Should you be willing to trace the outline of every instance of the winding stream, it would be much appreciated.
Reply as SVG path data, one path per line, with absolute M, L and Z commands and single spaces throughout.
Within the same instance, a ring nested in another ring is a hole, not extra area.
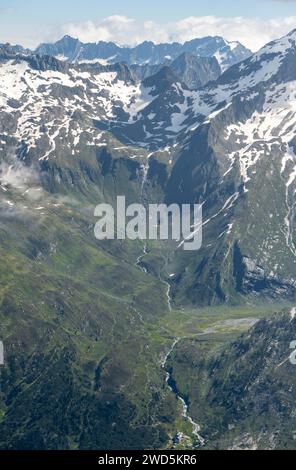
M 161 282 L 165 285 L 166 285 L 167 289 L 166 293 L 167 301 L 168 308 L 170 312 L 172 311 L 171 302 L 171 285 L 166 281 L 161 278 L 160 277 Z
M 147 181 L 148 174 L 149 168 L 149 160 L 153 153 L 149 153 L 151 154 L 148 154 L 146 159 L 146 163 L 141 166 L 142 174 L 141 190 L 140 197 L 140 201 L 143 205 L 144 203 L 144 197 L 145 185 Z M 144 243 L 143 248 L 142 254 L 138 256 L 137 260 L 136 258 L 135 266 L 139 268 L 142 272 L 146 273 L 148 272 L 146 268 L 142 265 L 142 260 L 148 252 L 147 245 L 147 243 Z
M 147 182 L 150 162 L 149 161 L 153 154 L 153 152 L 147 155 L 146 162 L 141 166 L 142 174 L 141 192 L 140 197 L 140 203 L 145 204 L 144 196 L 145 190 L 145 186 Z M 143 266 L 142 261 L 145 256 L 148 252 L 147 243 L 145 243 L 143 247 L 143 251 L 141 255 L 140 254 L 136 260 L 135 264 L 143 273 L 148 273 L 147 269 Z M 162 277 L 160 273 L 159 278 L 160 282 L 166 286 L 166 294 L 168 309 L 170 311 L 172 310 L 171 303 L 171 285 L 166 281 Z M 165 263 L 167 262 L 165 259 Z
M 170 391 L 176 395 L 177 399 L 181 402 L 182 406 L 182 416 L 191 424 L 192 428 L 192 434 L 196 437 L 198 442 L 200 446 L 204 446 L 205 442 L 204 438 L 200 434 L 200 426 L 195 422 L 193 420 L 189 414 L 188 406 L 184 399 L 179 395 L 177 391 L 172 388 L 169 381 L 173 380 L 170 374 L 166 369 L 166 365 L 168 358 L 173 351 L 175 347 L 182 338 L 176 338 L 171 347 L 164 357 L 161 362 L 161 366 L 166 374 L 166 382 L 168 387 Z M 142 167 L 143 174 L 141 188 L 141 195 L 140 199 L 143 204 L 144 196 L 145 186 L 147 179 L 149 168 L 149 160 L 153 153 L 152 153 L 147 156 L 146 165 L 145 163 Z M 167 287 L 166 294 L 168 308 L 170 312 L 172 310 L 171 301 L 171 285 L 167 281 L 162 278 L 160 273 L 159 280 Z M 147 247 L 147 243 L 145 243 L 143 247 L 143 251 L 141 255 L 137 259 L 134 265 L 140 268 L 143 272 L 148 273 L 147 269 L 142 265 L 142 261 L 145 256 L 148 252 Z M 164 262 L 167 263 L 167 260 Z
M 148 272 L 144 265 L 143 267 L 142 260 L 148 252 L 147 247 L 147 243 L 145 243 L 143 247 L 143 251 L 141 255 L 139 256 L 138 257 L 135 263 L 135 266 L 139 268 L 142 272 L 146 273 Z
M 141 190 L 141 201 L 142 203 L 145 187 L 145 183 L 146 185 L 149 169 L 150 165 L 149 161 L 153 153 L 151 153 L 147 155 L 146 162 L 141 167 L 143 175 L 142 179 Z
M 191 424 L 192 428 L 192 434 L 196 437 L 199 444 L 201 446 L 205 445 L 205 440 L 200 434 L 201 429 L 199 425 L 195 422 L 189 414 L 188 406 L 182 396 L 178 394 L 177 390 L 170 386 L 170 381 L 174 379 L 166 369 L 166 364 L 168 359 L 170 355 L 173 351 L 175 347 L 183 338 L 178 338 L 174 340 L 174 341 L 171 347 L 162 360 L 161 365 L 163 369 L 166 373 L 166 382 L 168 387 L 170 391 L 176 395 L 177 399 L 181 402 L 182 406 L 182 416 Z

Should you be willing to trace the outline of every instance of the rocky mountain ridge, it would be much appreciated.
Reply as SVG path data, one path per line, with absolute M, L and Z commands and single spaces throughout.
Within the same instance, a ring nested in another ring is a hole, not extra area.
M 155 44 L 151 41 L 146 41 L 134 47 L 119 46 L 112 42 L 83 43 L 77 39 L 65 35 L 62 39 L 53 44 L 41 44 L 34 52 L 41 55 L 51 55 L 63 60 L 69 61 L 74 63 L 81 62 L 92 62 L 101 61 L 102 64 L 108 64 L 118 62 L 125 62 L 129 65 L 135 64 L 142 65 L 156 65 L 165 63 L 167 61 L 172 61 L 185 52 L 192 54 L 198 57 L 215 57 L 223 70 L 237 62 L 241 61 L 251 55 L 251 51 L 238 42 L 229 42 L 218 36 L 193 39 L 182 44 L 176 42 L 164 44 Z

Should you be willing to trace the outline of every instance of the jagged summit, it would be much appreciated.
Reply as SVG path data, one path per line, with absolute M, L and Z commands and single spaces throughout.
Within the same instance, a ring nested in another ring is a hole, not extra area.
M 104 63 L 126 62 L 130 65 L 134 64 L 143 65 L 147 64 L 154 65 L 163 64 L 167 60 L 175 60 L 178 56 L 184 52 L 191 53 L 201 57 L 215 57 L 218 61 L 223 70 L 235 63 L 238 62 L 251 55 L 251 52 L 239 43 L 232 43 L 225 40 L 221 37 L 210 37 L 194 39 L 181 44 L 176 42 L 160 44 L 156 44 L 151 41 L 146 41 L 134 47 L 120 46 L 112 42 L 83 43 L 77 39 L 65 35 L 62 39 L 53 44 L 42 44 L 34 51 L 39 54 L 49 54 L 70 62 L 89 61 L 100 61 Z
M 215 41 L 193 42 L 191 51 L 182 46 L 144 44 L 132 50 L 105 43 L 85 45 L 69 37 L 34 54 L 16 53 L 4 44 L 0 57 L 0 330 L 5 352 L 0 378 L 0 449 L 157 449 L 213 447 L 295 448 L 293 425 L 295 418 L 295 365 L 289 363 L 290 341 L 294 344 L 296 328 L 296 199 L 296 70 L 294 33 L 268 45 L 258 53 L 229 68 L 220 76 L 217 50 L 227 61 L 237 44 Z M 117 197 L 125 195 L 127 204 L 203 204 L 203 242 L 200 250 L 187 252 L 173 240 L 97 240 L 94 235 L 95 208 L 100 202 L 117 206 Z M 259 322 L 260 318 L 279 310 L 278 303 L 289 307 L 281 316 Z M 201 58 L 197 50 L 210 55 Z
M 165 169 L 159 181 L 166 181 L 162 190 L 165 198 L 171 202 L 205 201 L 204 210 L 207 218 L 206 231 L 209 227 L 219 241 L 219 252 L 228 245 L 230 251 L 225 253 L 224 270 L 213 261 L 217 285 L 206 292 L 192 288 L 192 280 L 187 279 L 187 271 L 200 286 L 208 284 L 208 273 L 179 267 L 181 279 L 176 289 L 180 297 L 211 302 L 213 298 L 226 299 L 238 292 L 243 295 L 251 293 L 266 296 L 291 298 L 294 294 L 295 244 L 294 214 L 295 158 L 296 107 L 295 103 L 296 77 L 294 33 L 288 35 L 267 45 L 251 57 L 231 67 L 215 80 L 198 88 L 190 89 L 191 72 L 202 65 L 218 65 L 214 58 L 199 58 L 188 51 L 142 80 L 134 80 L 134 70 L 126 64 L 70 64 L 48 56 L 17 56 L 2 58 L 0 71 L 2 79 L 1 103 L 3 142 L 7 142 L 4 134 L 10 132 L 15 147 L 20 149 L 22 158 L 37 162 L 55 162 L 56 156 L 61 155 L 62 161 L 72 161 L 80 142 L 88 151 L 107 147 L 113 153 L 109 139 L 118 139 L 117 148 L 126 148 L 133 164 L 137 165 L 137 152 L 130 149 L 133 144 L 141 154 L 161 152 Z M 275 219 L 269 215 L 272 211 L 277 213 L 277 220 L 272 230 L 274 234 L 267 244 L 264 233 L 257 225 L 257 220 L 265 220 L 265 226 L 269 227 Z M 262 200 L 268 199 L 273 209 L 266 207 L 263 215 L 252 199 L 254 193 Z M 253 227 L 246 227 L 247 219 L 240 216 L 240 209 L 245 204 Z M 210 244 L 202 255 L 210 259 L 215 255 Z M 48 113 L 53 102 L 56 115 L 54 120 Z M 231 281 L 224 273 L 229 272 L 230 266 L 232 270 Z M 68 148 L 74 145 L 73 155 L 68 154 Z M 200 263 L 199 253 L 192 263 Z M 252 233 L 246 237 L 237 233 Z M 277 187 L 277 196 L 272 192 Z M 238 236 L 240 244 L 235 243 Z

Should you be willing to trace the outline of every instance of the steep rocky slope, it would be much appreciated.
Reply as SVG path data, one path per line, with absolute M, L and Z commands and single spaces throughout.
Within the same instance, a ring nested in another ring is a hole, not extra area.
M 178 77 L 180 82 L 184 83 L 189 89 L 197 89 L 207 84 L 208 82 L 216 80 L 221 74 L 221 69 L 215 57 L 198 57 L 193 54 L 187 53 L 185 52 L 178 57 L 173 61 L 167 59 L 164 64 L 154 65 L 147 64 L 143 65 L 131 65 L 130 68 L 136 80 L 142 81 L 148 77 L 154 75 L 158 72 L 165 66 L 169 66 Z
M 5 364 L 1 371 L 0 448 L 166 448 L 181 444 L 176 437 L 183 432 L 188 438 L 183 446 L 199 445 L 190 421 L 166 382 L 164 360 L 179 336 L 180 323 L 187 321 L 188 307 L 227 303 L 239 311 L 238 304 L 267 302 L 295 302 L 295 191 L 296 187 L 295 126 L 296 34 L 294 30 L 287 36 L 268 45 L 256 54 L 227 70 L 217 80 L 192 91 L 169 65 L 140 81 L 134 79 L 133 70 L 124 64 L 73 64 L 48 56 L 40 56 L 2 46 L 0 53 L 0 245 L 1 252 L 0 285 L 0 337 L 5 347 Z M 272 383 L 270 363 L 259 357 L 271 337 L 276 348 L 276 329 L 282 333 L 281 348 L 276 350 L 276 361 L 284 360 L 284 342 L 292 337 L 294 322 L 286 316 L 257 325 L 249 335 L 228 346 L 212 367 L 198 363 L 200 374 L 210 374 L 207 383 L 218 384 L 206 392 L 222 421 L 213 421 L 207 408 L 201 417 L 198 406 L 189 409 L 197 423 L 201 422 L 212 445 L 227 446 L 244 445 L 242 436 L 246 435 L 246 446 L 292 446 L 291 435 L 285 431 L 283 421 L 293 415 L 293 405 L 283 385 L 286 402 L 279 402 L 280 378 L 281 366 Z M 147 243 L 127 241 L 97 241 L 94 236 L 94 207 L 101 202 L 115 203 L 116 195 L 124 195 L 129 202 L 203 203 L 203 244 L 200 251 L 188 253 L 170 243 Z M 237 377 L 240 392 L 261 365 L 260 388 L 264 381 L 270 384 L 268 395 L 272 405 L 266 412 L 256 387 L 243 396 L 245 414 L 240 414 L 240 404 L 231 391 L 234 379 L 224 382 L 229 366 L 243 362 L 244 373 Z M 233 426 L 225 404 L 230 399 L 238 432 L 225 434 L 225 423 Z M 281 438 L 263 432 L 267 428 L 280 429 Z M 192 323 L 198 323 L 200 311 L 194 309 L 190 315 Z M 262 421 L 254 422 L 256 406 L 262 413 Z M 183 371 L 185 377 L 192 372 L 190 359 Z M 189 357 L 195 357 L 199 350 L 193 342 Z M 274 408 L 277 415 L 266 423 Z M 250 344 L 250 358 L 243 353 Z M 182 389 L 176 370 L 176 386 Z M 224 392 L 222 403 L 215 395 Z M 266 305 L 266 314 L 272 313 L 272 307 Z M 251 406 L 257 392 L 258 404 Z M 204 404 L 202 393 L 197 399 Z

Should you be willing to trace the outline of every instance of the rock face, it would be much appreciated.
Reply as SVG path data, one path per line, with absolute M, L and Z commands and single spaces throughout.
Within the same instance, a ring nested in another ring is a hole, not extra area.
M 264 294 L 272 298 L 293 298 L 293 293 L 295 289 L 295 283 L 294 279 L 281 279 L 272 273 L 272 276 L 265 272 L 263 266 L 258 265 L 256 261 L 246 256 L 242 256 L 237 245 L 234 251 L 234 273 L 236 280 L 236 287 L 238 291 L 244 294 L 252 293 L 257 295 Z
M 167 269 L 177 274 L 172 281 L 172 293 L 176 303 L 216 303 L 245 295 L 295 299 L 295 156 L 294 152 L 295 128 L 295 31 L 285 37 L 268 45 L 251 57 L 229 69 L 216 80 L 196 90 L 191 90 L 180 78 L 181 74 L 189 84 L 192 71 L 199 62 L 186 54 L 142 81 L 135 80 L 133 71 L 126 64 L 102 65 L 73 65 L 48 56 L 11 54 L 2 58 L 0 73 L 2 77 L 13 77 L 13 88 L 5 81 L 1 96 L 2 158 L 16 148 L 18 157 L 26 164 L 39 167 L 47 188 L 55 188 L 66 192 L 81 178 L 97 178 L 84 155 L 108 153 L 114 158 L 124 153 L 125 161 L 136 167 L 135 172 L 141 175 L 143 161 L 149 154 L 145 191 L 152 201 L 159 198 L 169 203 L 203 203 L 204 219 L 204 243 L 201 250 L 188 256 L 183 251 L 172 252 Z M 55 179 L 50 182 L 47 173 L 54 170 Z M 77 154 L 81 160 L 73 175 L 73 165 L 77 167 Z
M 186 84 L 189 89 L 195 89 L 199 88 L 203 86 L 210 81 L 216 80 L 221 74 L 221 70 L 218 62 L 215 57 L 196 57 L 194 54 L 184 53 L 173 61 L 170 66 L 175 73 L 180 77 L 180 81 Z
M 65 44 L 33 54 L 1 46 L 0 56 L 0 286 L 0 338 L 5 348 L 5 363 L 0 375 L 0 449 L 159 449 L 174 445 L 169 436 L 188 435 L 191 445 L 196 445 L 192 428 L 167 384 L 162 360 L 187 325 L 202 324 L 200 307 L 214 306 L 210 313 L 226 311 L 264 304 L 268 314 L 271 302 L 295 304 L 296 241 L 295 237 L 296 31 L 270 44 L 205 85 L 192 89 L 193 81 L 206 79 L 195 72 L 202 61 L 190 57 L 200 47 L 212 57 L 211 41 L 187 43 L 189 54 L 158 67 L 171 44 L 157 50 L 150 73 L 143 72 L 143 81 L 127 63 L 79 63 L 79 43 L 67 37 L 65 53 L 73 50 L 72 63 L 57 58 Z M 176 371 L 176 361 L 171 365 L 177 386 L 189 400 L 189 416 L 203 427 L 210 446 L 229 447 L 292 447 L 290 427 L 296 411 L 290 395 L 294 385 L 289 363 L 281 364 L 288 356 L 289 342 L 294 334 L 295 316 L 284 315 L 258 324 L 251 332 L 226 347 L 222 339 L 208 345 L 193 342 L 188 350 L 181 350 L 182 373 L 186 376 L 185 388 Z M 203 243 L 200 250 L 186 253 L 171 241 L 151 242 L 94 239 L 94 208 L 100 202 L 116 204 L 117 195 L 125 195 L 128 203 L 203 204 Z M 153 48 L 145 43 L 135 51 L 135 62 L 142 62 Z M 95 58 L 97 47 L 106 46 L 105 57 L 110 57 L 116 45 L 93 45 Z M 210 70 L 218 64 L 209 58 Z
M 130 65 L 135 64 L 142 65 L 146 64 L 153 65 L 163 64 L 167 61 L 175 60 L 179 56 L 184 53 L 188 53 L 197 57 L 216 57 L 223 70 L 234 64 L 250 56 L 251 52 L 238 42 L 228 42 L 220 37 L 209 37 L 191 40 L 183 44 L 175 43 L 157 45 L 152 42 L 146 41 L 133 48 L 125 47 L 121 47 L 111 42 L 107 42 L 89 43 L 85 44 L 69 36 L 65 36 L 60 40 L 53 44 L 42 44 L 36 49 L 35 53 L 43 55 L 51 55 L 70 62 L 97 61 L 104 63 L 114 63 L 123 61 Z
M 215 57 L 199 57 L 193 54 L 187 53 L 183 53 L 173 61 L 167 60 L 166 59 L 165 64 L 153 65 L 145 64 L 147 65 L 133 65 L 130 67 L 134 76 L 137 81 L 142 81 L 148 77 L 156 74 L 165 66 L 169 66 L 172 71 L 178 76 L 180 82 L 184 83 L 191 90 L 202 87 L 210 81 L 215 80 L 221 75 L 221 69 Z

